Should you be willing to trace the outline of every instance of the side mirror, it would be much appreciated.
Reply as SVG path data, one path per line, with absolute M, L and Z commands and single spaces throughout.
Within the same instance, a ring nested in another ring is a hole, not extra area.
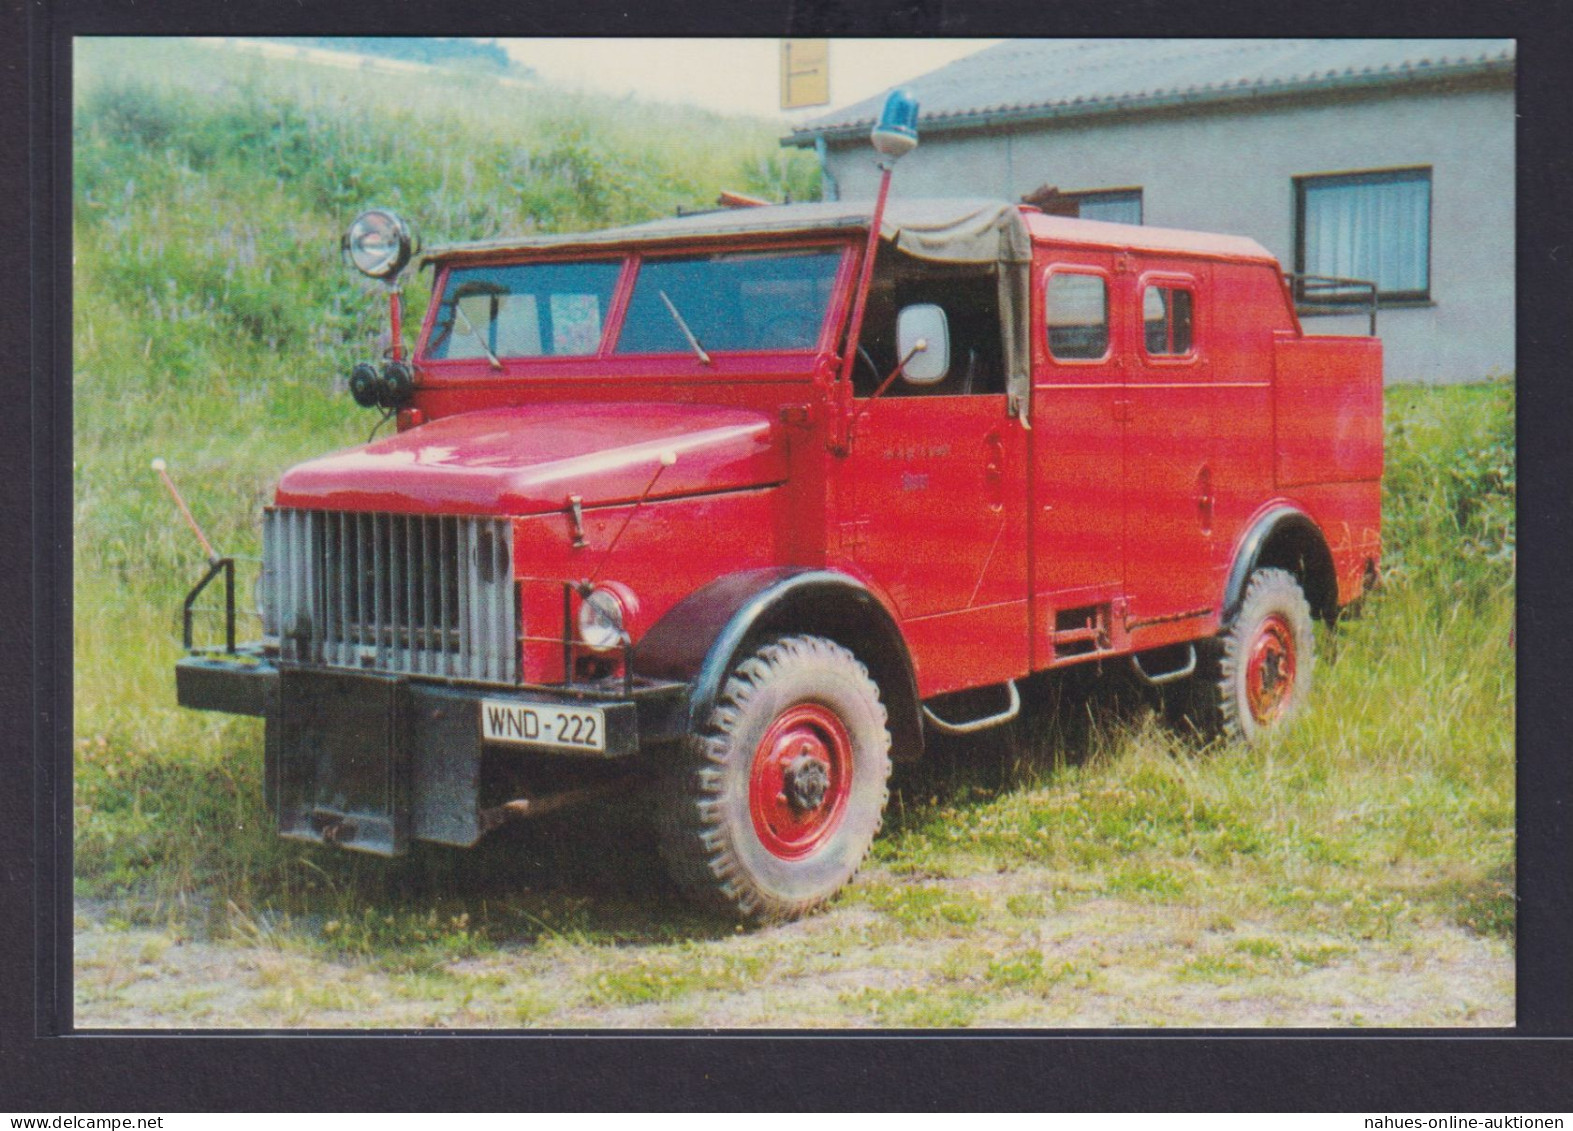
M 897 356 L 903 359 L 902 376 L 907 383 L 920 386 L 934 385 L 944 380 L 950 370 L 950 353 L 948 323 L 944 310 L 938 304 L 911 304 L 900 311 L 897 326 Z

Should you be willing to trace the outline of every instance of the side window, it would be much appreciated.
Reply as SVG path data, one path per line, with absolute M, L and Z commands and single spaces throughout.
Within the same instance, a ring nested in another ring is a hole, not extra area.
M 1181 357 L 1189 355 L 1193 348 L 1193 292 L 1188 288 L 1171 284 L 1149 284 L 1144 288 L 1143 300 L 1144 341 L 1146 353 L 1153 357 Z
M 1046 320 L 1049 353 L 1057 360 L 1090 360 L 1104 357 L 1109 347 L 1109 307 L 1107 283 L 1100 275 L 1058 272 L 1049 276 L 1046 294 Z
M 864 321 L 858 359 L 853 371 L 855 396 L 870 396 L 898 362 L 895 337 L 898 312 L 912 305 L 932 303 L 945 312 L 950 342 L 950 368 L 946 378 L 933 385 L 919 386 L 897 379 L 884 395 L 891 397 L 919 396 L 936 397 L 1001 394 L 1006 390 L 998 275 L 989 267 L 921 259 L 886 247 L 879 248 Z

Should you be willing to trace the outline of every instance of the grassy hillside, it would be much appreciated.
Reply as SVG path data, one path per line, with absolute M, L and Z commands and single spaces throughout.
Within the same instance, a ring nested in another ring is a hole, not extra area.
M 255 555 L 257 513 L 278 470 L 303 457 L 364 439 L 374 419 L 347 398 L 342 375 L 377 349 L 381 301 L 337 260 L 337 236 L 357 209 L 375 202 L 404 210 L 433 241 L 628 221 L 706 204 L 722 186 L 798 200 L 814 193 L 813 160 L 779 151 L 772 126 L 626 102 L 499 89 L 487 79 L 409 79 L 267 62 L 183 42 L 85 41 L 78 47 L 75 174 L 75 473 L 76 871 L 82 896 L 113 900 L 120 916 L 315 962 L 387 972 L 398 1000 L 501 1003 L 468 1016 L 477 1023 L 605 1023 L 604 1009 L 659 1009 L 619 1023 L 946 1024 L 1047 1018 L 1114 978 L 1107 961 L 1065 957 L 1045 940 L 1055 923 L 1142 922 L 1134 1022 L 1153 986 L 1224 1002 L 1243 985 L 1295 986 L 1382 947 L 1380 961 L 1421 965 L 1462 938 L 1497 945 L 1513 936 L 1513 386 L 1389 391 L 1385 588 L 1321 647 L 1311 715 L 1283 740 L 1252 752 L 1207 748 L 1163 726 L 1149 696 L 1114 679 L 1039 681 L 1021 724 L 974 742 L 940 742 L 927 766 L 901 778 L 869 872 L 823 921 L 750 942 L 678 910 L 631 812 L 601 811 L 503 833 L 472 853 L 419 852 L 404 866 L 283 844 L 269 833 L 261 801 L 260 724 L 174 708 L 179 601 L 202 563 L 147 465 L 164 456 L 219 546 Z M 805 969 L 830 986 L 854 955 L 907 981 L 800 1002 Z M 708 1010 L 762 984 L 777 995 L 750 1014 Z M 235 1023 L 300 1024 L 293 998 Z M 484 978 L 459 961 L 528 963 Z M 107 1001 L 143 975 L 106 972 Z M 1407 1023 L 1453 1023 L 1446 1002 Z M 173 998 L 157 1024 L 194 1019 Z M 1187 923 L 1172 943 L 1150 924 Z M 267 994 L 296 978 L 274 971 Z
M 398 77 L 272 60 L 184 41 L 80 40 L 76 57 L 74 253 L 76 632 L 79 720 L 86 729 L 135 735 L 139 741 L 204 729 L 169 707 L 176 609 L 201 557 L 148 468 L 152 457 L 164 456 L 217 546 L 255 555 L 259 509 L 277 472 L 300 458 L 364 439 L 375 417 L 354 407 L 343 387 L 352 364 L 376 355 L 387 309 L 377 290 L 339 262 L 338 238 L 356 212 L 374 203 L 399 209 L 433 242 L 599 226 L 710 206 L 722 187 L 803 200 L 818 192 L 814 161 L 777 145 L 777 127 L 764 122 L 448 75 Z M 410 282 L 409 319 L 423 314 L 429 275 Z

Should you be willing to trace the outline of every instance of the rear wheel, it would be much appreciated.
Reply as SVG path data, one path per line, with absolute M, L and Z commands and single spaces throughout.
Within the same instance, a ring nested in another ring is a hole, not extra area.
M 1220 637 L 1220 647 L 1216 655 L 1215 694 L 1217 728 L 1230 739 L 1251 744 L 1287 722 L 1302 709 L 1310 691 L 1314 658 L 1314 642 L 1311 612 L 1303 591 L 1295 577 L 1283 569 L 1263 568 L 1252 573 L 1239 610 Z
M 793 635 L 767 643 L 733 669 L 704 727 L 681 743 L 665 773 L 660 826 L 662 854 L 677 882 L 697 900 L 755 923 L 796 918 L 826 901 L 854 875 L 879 827 L 887 792 L 890 740 L 884 706 L 866 669 L 846 648 L 824 638 Z

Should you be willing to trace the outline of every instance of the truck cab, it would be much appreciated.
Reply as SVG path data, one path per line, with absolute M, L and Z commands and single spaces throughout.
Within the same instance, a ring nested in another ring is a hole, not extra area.
M 434 293 L 412 354 L 359 374 L 358 394 L 395 418 L 391 435 L 287 470 L 265 515 L 260 641 L 189 655 L 176 670 L 183 705 L 263 715 L 269 799 L 283 836 L 394 855 L 416 840 L 470 846 L 496 824 L 624 787 L 647 790 L 671 874 L 692 897 L 751 921 L 787 919 L 821 904 L 851 877 L 879 826 L 892 760 L 920 759 L 928 732 L 972 733 L 1014 718 L 1024 677 L 1071 665 L 1119 659 L 1151 681 L 1197 688 L 1199 723 L 1230 739 L 1253 742 L 1301 710 L 1313 668 L 1314 619 L 1330 624 L 1374 577 L 1380 560 L 1381 356 L 1377 339 L 1306 336 L 1277 261 L 1251 239 L 1059 218 L 1000 200 L 895 200 L 885 209 L 838 202 L 738 208 L 595 232 L 454 245 L 427 252 Z

